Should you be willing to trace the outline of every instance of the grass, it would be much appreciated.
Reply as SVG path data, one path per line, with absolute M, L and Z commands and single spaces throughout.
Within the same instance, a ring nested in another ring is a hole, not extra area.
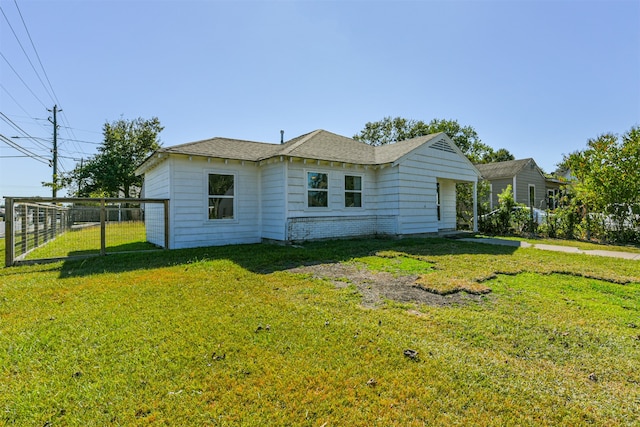
M 100 225 L 68 231 L 32 251 L 26 256 L 27 260 L 54 258 L 73 256 L 99 254 L 100 250 L 101 232 Z M 110 253 L 158 249 L 146 241 L 146 232 L 144 222 L 139 222 L 111 222 L 106 224 L 105 239 L 105 252 Z
M 0 269 L 0 424 L 11 425 L 381 425 L 636 425 L 640 411 L 640 263 L 632 261 L 434 239 L 414 240 L 363 240 L 309 243 L 302 248 L 252 245 L 125 255 Z M 376 309 L 363 309 L 354 287 L 338 289 L 329 282 L 287 272 L 288 267 L 316 262 L 348 262 L 395 274 L 415 274 L 436 287 L 449 280 L 484 286 L 492 291 L 469 304 L 440 307 L 390 302 Z M 417 359 L 405 357 L 404 349 L 417 350 Z

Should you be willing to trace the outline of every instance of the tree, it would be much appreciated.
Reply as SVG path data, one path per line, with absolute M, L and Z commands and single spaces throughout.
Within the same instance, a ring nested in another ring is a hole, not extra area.
M 74 191 L 77 197 L 93 196 L 114 197 L 133 197 L 138 195 L 142 185 L 142 177 L 136 177 L 134 171 L 152 152 L 162 147 L 157 136 L 163 129 L 157 117 L 147 120 L 140 118 L 128 121 L 123 119 L 105 123 L 103 128 L 104 142 L 98 149 L 98 154 L 84 163 L 79 165 L 70 173 L 65 176 L 65 185 Z
M 483 157 L 479 163 L 487 163 L 500 162 L 512 160 L 515 160 L 515 158 L 506 148 L 501 148 L 488 154 Z
M 624 229 L 625 220 L 629 217 L 630 212 L 640 207 L 640 127 L 636 126 L 621 136 L 610 133 L 603 134 L 597 138 L 588 140 L 586 150 L 578 151 L 564 157 L 562 166 L 568 168 L 577 179 L 574 190 L 578 198 L 584 203 L 584 207 L 587 212 L 593 212 L 604 213 L 612 216 L 617 224 L 620 231 Z
M 444 132 L 473 163 L 488 162 L 495 158 L 512 160 L 513 156 L 505 149 L 501 149 L 496 152 L 489 146 L 481 142 L 480 138 L 474 128 L 470 126 L 462 126 L 456 120 L 434 119 L 427 123 L 423 121 L 410 119 L 386 117 L 379 121 L 366 123 L 364 129 L 352 138 L 376 146 L 385 145 L 412 138 L 440 132 Z

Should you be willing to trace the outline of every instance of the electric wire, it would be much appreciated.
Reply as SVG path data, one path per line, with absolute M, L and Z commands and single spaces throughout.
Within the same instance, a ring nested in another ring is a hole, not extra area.
M 54 103 L 60 107 L 61 104 L 55 91 L 40 57 L 23 15 L 17 2 L 17 0 L 14 0 L 15 6 L 24 28 L 36 57 L 42 71 L 49 86 L 51 92 L 50 94 L 39 75 L 32 63 L 32 69 L 33 68 L 48 94 Z M 66 124 L 65 128 L 66 134 L 71 137 L 66 139 L 70 141 L 77 140 L 76 136 L 65 112 L 61 108 L 61 121 Z M 74 142 L 73 144 L 77 150 L 82 151 L 82 148 Z M 29 60 L 31 65 L 31 61 L 23 47 L 23 51 Z M 18 39 L 18 43 L 22 46 Z
M 1 6 L 0 5 L 0 10 L 5 19 L 19 46 L 27 59 L 38 79 L 47 93 L 47 94 L 52 100 L 54 99 L 49 91 L 40 74 L 36 69 L 34 65 L 21 42 L 18 36 Z M 37 57 L 37 51 L 36 54 Z
M 0 111 L 0 119 L 4 121 L 8 124 L 15 130 L 23 135 L 27 139 L 31 140 L 45 149 L 48 150 L 49 148 L 38 140 L 39 138 L 32 136 L 13 121 L 3 113 Z
M 42 123 L 39 123 L 39 120 L 46 120 L 44 119 L 40 119 L 32 117 L 31 116 L 29 112 L 23 107 L 7 89 L 0 82 L 0 88 L 6 92 L 6 93 L 14 102 L 27 116 L 30 120 L 34 120 L 40 127 L 46 130 L 47 130 Z
M 0 134 L 0 140 L 11 147 L 31 158 L 45 164 L 50 165 L 50 160 L 27 149 L 14 142 L 9 138 L 2 134 Z
M 15 69 L 1 51 L 0 55 L 22 83 L 36 99 L 45 109 L 47 108 L 45 104 L 35 93 L 29 86 Z
M 43 65 L 30 33 L 17 2 L 17 0 L 14 0 L 14 3 L 22 22 L 28 37 L 37 59 L 39 64 L 48 83 L 50 88 L 53 95 L 53 99 L 59 106 L 60 104 L 49 78 Z

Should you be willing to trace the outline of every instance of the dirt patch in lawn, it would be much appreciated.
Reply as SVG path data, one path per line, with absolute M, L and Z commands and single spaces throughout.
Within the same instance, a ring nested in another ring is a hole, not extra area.
M 374 272 L 363 266 L 338 263 L 327 263 L 293 268 L 287 271 L 294 273 L 309 274 L 313 277 L 330 281 L 340 289 L 354 284 L 362 296 L 362 303 L 365 307 L 374 308 L 386 299 L 400 302 L 419 303 L 436 306 L 444 306 L 464 304 L 473 301 L 482 301 L 486 296 L 469 294 L 465 292 L 459 292 L 446 295 L 440 295 L 428 291 L 416 284 L 417 275 L 396 275 L 385 272 Z

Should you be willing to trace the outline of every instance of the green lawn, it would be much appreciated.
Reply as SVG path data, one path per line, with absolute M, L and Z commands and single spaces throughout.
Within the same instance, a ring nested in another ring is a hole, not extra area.
M 0 269 L 0 425 L 222 425 L 276 426 L 568 425 L 636 425 L 640 416 L 640 262 L 488 245 L 440 239 L 384 240 L 380 239 L 309 243 L 299 247 L 252 245 L 119 255 L 49 264 Z M 421 287 L 445 294 L 464 288 L 477 293 L 490 291 L 465 304 L 425 305 L 388 301 L 373 308 L 364 308 L 355 286 L 338 287 L 326 280 L 289 272 L 288 268 L 321 262 L 345 263 L 378 272 L 416 275 Z M 405 349 L 417 350 L 418 358 L 405 357 Z
M 99 225 L 67 231 L 57 236 L 52 240 L 45 243 L 28 253 L 25 259 L 30 260 L 67 257 L 74 256 L 95 255 L 100 253 L 101 241 L 101 229 Z M 110 253 L 159 249 L 157 247 L 147 242 L 144 222 L 108 222 L 105 229 L 105 252 Z

